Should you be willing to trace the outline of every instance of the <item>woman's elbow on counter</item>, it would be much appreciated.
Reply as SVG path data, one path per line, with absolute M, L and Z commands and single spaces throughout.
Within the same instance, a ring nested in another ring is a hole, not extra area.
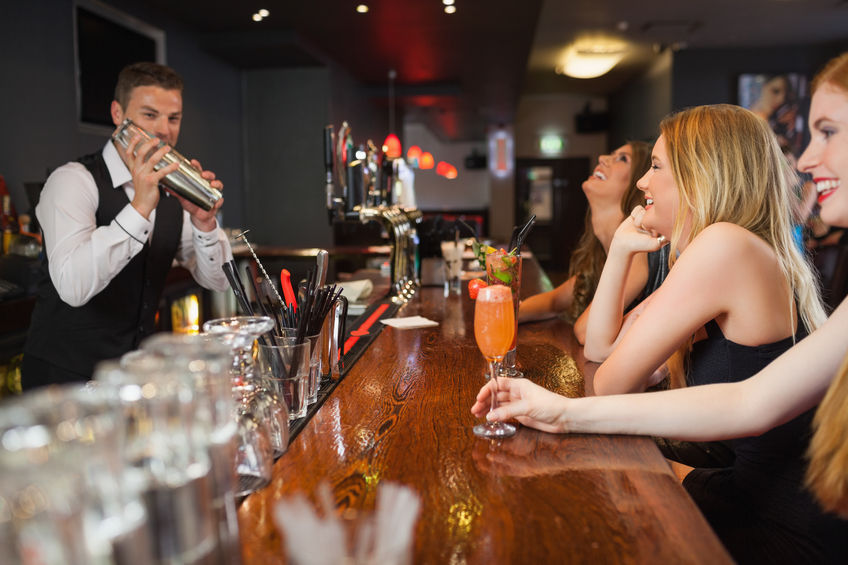
M 579 342 L 584 345 L 584 356 L 587 360 L 592 362 L 601 363 L 605 361 L 609 355 L 609 352 L 602 350 L 603 348 L 598 347 L 590 342 L 586 342 L 585 337 L 585 331 L 583 334 L 582 339 L 577 333 L 576 327 L 575 329 L 575 334 Z

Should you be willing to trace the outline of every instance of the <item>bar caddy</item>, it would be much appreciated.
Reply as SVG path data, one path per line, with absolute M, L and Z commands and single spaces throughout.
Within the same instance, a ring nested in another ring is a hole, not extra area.
M 344 121 L 337 134 L 333 133 L 333 126 L 327 126 L 324 130 L 324 161 L 326 177 L 326 204 L 330 223 L 345 222 L 367 223 L 372 222 L 380 223 L 389 236 L 391 246 L 390 265 L 391 287 L 389 294 L 392 301 L 398 303 L 407 302 L 421 285 L 418 274 L 418 242 L 417 225 L 421 222 L 422 214 L 417 208 L 399 205 L 397 195 L 398 169 L 396 159 L 389 158 L 384 151 L 378 150 L 370 140 L 365 148 L 355 149 L 348 123 Z

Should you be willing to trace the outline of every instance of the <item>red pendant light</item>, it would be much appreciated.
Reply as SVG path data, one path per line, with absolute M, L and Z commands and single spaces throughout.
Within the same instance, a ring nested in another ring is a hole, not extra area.
M 419 169 L 432 169 L 435 164 L 433 156 L 430 152 L 423 152 L 419 159 Z
M 422 154 L 422 151 L 420 147 L 415 145 L 409 147 L 407 151 L 407 160 L 410 162 L 417 162 L 420 158 Z
M 440 161 L 436 166 L 436 172 L 438 175 L 445 176 L 450 169 L 450 164 L 447 163 L 443 161 Z
M 390 133 L 385 139 L 383 143 L 383 149 L 387 157 L 391 159 L 399 158 L 402 154 L 402 150 L 401 143 L 397 135 Z

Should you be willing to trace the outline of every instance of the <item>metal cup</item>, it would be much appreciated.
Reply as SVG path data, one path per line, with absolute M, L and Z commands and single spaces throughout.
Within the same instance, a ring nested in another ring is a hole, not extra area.
M 162 179 L 162 183 L 177 194 L 183 197 L 207 211 L 209 211 L 222 196 L 221 192 L 213 187 L 187 159 L 174 149 L 173 148 L 153 167 L 157 171 L 173 163 L 179 163 L 179 168 Z M 113 141 L 119 144 L 126 150 L 132 138 L 138 135 L 141 139 L 140 144 L 155 137 L 136 124 L 131 119 L 126 118 L 118 129 L 112 136 Z M 157 149 L 165 145 L 164 141 L 159 141 Z

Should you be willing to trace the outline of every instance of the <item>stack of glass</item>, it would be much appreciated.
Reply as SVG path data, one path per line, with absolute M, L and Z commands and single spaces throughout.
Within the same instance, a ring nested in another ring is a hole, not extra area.
M 33 392 L 5 405 L 0 412 L 0 523 L 0 563 L 9 564 L 141 564 L 154 563 L 149 534 L 149 517 L 137 490 L 132 487 L 121 453 L 125 424 L 118 407 L 103 390 L 92 386 L 68 385 Z

